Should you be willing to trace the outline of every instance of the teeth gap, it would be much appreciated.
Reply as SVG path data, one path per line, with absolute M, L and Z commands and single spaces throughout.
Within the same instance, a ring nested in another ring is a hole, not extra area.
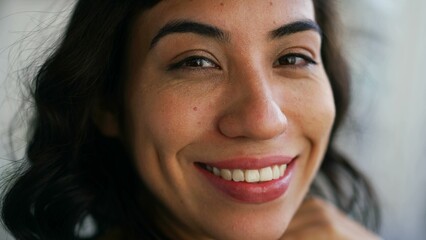
M 212 172 L 212 170 L 208 170 L 212 167 L 208 165 L 203 163 L 196 163 L 194 164 L 201 168 L 207 171 Z

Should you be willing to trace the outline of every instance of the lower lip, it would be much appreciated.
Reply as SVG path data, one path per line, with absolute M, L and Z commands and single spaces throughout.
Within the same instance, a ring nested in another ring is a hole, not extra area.
M 288 188 L 291 181 L 292 176 L 295 169 L 295 161 L 291 161 L 287 166 L 284 176 L 278 179 L 266 182 L 255 183 L 239 182 L 229 181 L 217 176 L 210 172 L 200 167 L 196 167 L 207 179 L 213 186 L 233 199 L 246 203 L 255 204 L 259 204 L 269 202 L 274 200 L 285 194 Z

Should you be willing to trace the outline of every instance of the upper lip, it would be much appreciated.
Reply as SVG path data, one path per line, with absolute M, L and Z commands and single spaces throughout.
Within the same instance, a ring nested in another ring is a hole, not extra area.
M 274 155 L 276 156 L 256 157 L 236 157 L 218 161 L 216 162 L 202 162 L 204 164 L 221 169 L 259 169 L 276 165 L 288 164 L 296 158 L 296 157 L 280 155 Z

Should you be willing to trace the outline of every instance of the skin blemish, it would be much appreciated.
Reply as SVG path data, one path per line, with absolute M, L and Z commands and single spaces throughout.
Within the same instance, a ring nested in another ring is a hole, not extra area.
M 222 6 L 223 8 L 224 4 L 223 1 L 222 3 L 221 1 L 220 6 Z
M 273 6 L 273 2 L 269 2 L 270 6 Z
M 198 108 L 197 107 L 193 107 L 193 111 L 198 111 Z

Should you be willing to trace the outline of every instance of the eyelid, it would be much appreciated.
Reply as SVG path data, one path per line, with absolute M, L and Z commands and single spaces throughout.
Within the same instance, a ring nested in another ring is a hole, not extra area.
M 172 70 L 182 68 L 194 69 L 201 68 L 199 69 L 214 68 L 219 68 L 218 64 L 216 63 L 212 60 L 203 56 L 193 55 L 195 56 L 190 56 L 181 60 L 176 63 L 171 64 L 168 68 L 170 70 Z M 198 67 L 194 66 L 195 67 L 187 66 L 183 66 L 187 63 L 191 61 L 195 61 L 197 60 L 202 60 L 210 63 L 215 66 L 213 67 L 201 67 L 203 66 Z
M 297 52 L 289 52 L 278 57 L 276 61 L 274 63 L 274 67 L 294 67 L 298 68 L 303 67 L 301 68 L 306 67 L 310 65 L 317 65 L 318 63 L 319 62 L 315 61 L 313 57 L 306 55 L 308 54 Z M 303 59 L 306 63 L 302 65 L 294 64 L 280 64 L 279 61 L 284 58 L 291 58 L 289 57 L 294 57 L 298 58 Z
M 210 62 L 215 65 L 216 65 L 215 69 L 221 69 L 219 62 L 214 56 L 214 55 L 207 51 L 203 50 L 188 50 L 178 55 L 171 60 L 172 63 L 168 65 L 167 70 L 173 70 L 181 68 L 185 63 L 186 62 L 193 60 L 200 59 Z M 196 68 L 197 67 L 192 68 L 195 70 Z M 201 69 L 205 69 L 207 68 L 203 68 Z

